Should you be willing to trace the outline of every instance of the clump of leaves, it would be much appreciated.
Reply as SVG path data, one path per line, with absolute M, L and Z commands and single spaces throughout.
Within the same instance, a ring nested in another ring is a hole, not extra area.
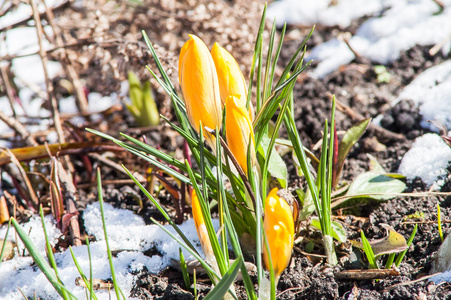
M 142 127 L 155 126 L 159 124 L 159 113 L 156 105 L 151 87 L 149 81 L 146 81 L 143 85 L 139 80 L 137 76 L 132 72 L 129 72 L 128 76 L 129 88 L 129 96 L 132 104 L 126 104 L 126 106 L 133 116 L 138 125 Z
M 393 262 L 396 267 L 400 265 L 417 232 L 418 224 L 416 224 L 414 229 L 407 242 L 403 236 L 397 232 L 390 226 L 386 224 L 381 224 L 387 231 L 387 236 L 381 239 L 368 241 L 362 229 L 361 234 L 361 243 L 353 241 L 353 246 L 364 250 L 370 269 L 379 269 L 379 264 L 378 259 L 387 254 L 388 256 L 385 266 L 386 269 L 392 268 Z M 395 262 L 395 257 L 397 253 L 399 253 L 397 257 Z

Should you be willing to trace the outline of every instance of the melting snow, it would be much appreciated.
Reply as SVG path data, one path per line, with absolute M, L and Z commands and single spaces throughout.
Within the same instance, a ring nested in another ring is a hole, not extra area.
M 399 167 L 399 172 L 407 177 L 407 179 L 414 179 L 415 177 L 419 177 L 428 185 L 434 185 L 435 188 L 439 188 L 444 182 L 443 178 L 445 178 L 447 174 L 446 168 L 447 168 L 451 159 L 451 149 L 442 139 L 439 135 L 430 133 L 422 136 L 416 139 L 411 148 L 404 156 Z
M 130 210 L 116 209 L 108 204 L 104 204 L 106 224 L 110 248 L 114 250 L 122 250 L 113 260 L 118 283 L 127 297 L 130 293 L 134 280 L 132 272 L 141 270 L 145 266 L 151 273 L 158 273 L 169 265 L 171 259 L 178 259 L 180 245 L 172 239 L 156 225 L 146 225 L 140 216 L 134 215 Z M 0 266 L 0 300 L 17 299 L 23 298 L 17 288 L 22 290 L 28 297 L 32 297 L 34 292 L 43 299 L 58 299 L 58 295 L 40 270 L 36 266 L 31 266 L 32 260 L 29 256 L 24 257 L 16 255 L 12 260 L 3 262 Z M 109 279 L 111 275 L 101 219 L 99 202 L 96 202 L 85 209 L 83 217 L 85 221 L 85 226 L 88 233 L 95 236 L 97 241 L 90 244 L 93 269 L 93 278 L 100 279 Z M 75 279 L 79 274 L 74 264 L 69 249 L 62 253 L 56 253 L 55 257 L 61 279 L 68 288 L 77 298 L 82 299 L 86 298 L 84 289 L 75 285 Z M 45 241 L 40 218 L 34 217 L 22 227 L 28 232 L 31 228 L 30 237 L 41 253 L 45 256 Z M 193 220 L 189 220 L 179 227 L 196 248 L 198 252 L 202 253 Z M 81 246 L 72 248 L 84 273 L 89 276 L 89 264 L 87 246 Z M 54 245 L 60 233 L 56 227 L 52 218 L 49 216 L 45 218 L 46 227 Z M 162 255 L 144 256 L 143 251 L 153 246 Z M 97 291 L 96 294 L 99 299 L 109 299 L 110 295 L 108 291 Z M 182 250 L 187 260 L 193 259 L 189 252 Z M 9 239 L 14 239 L 14 230 L 10 230 Z M 2 228 L 0 232 L 2 238 L 6 233 L 6 228 Z M 173 233 L 175 233 L 171 226 L 164 226 Z M 213 220 L 214 226 L 218 228 L 218 220 Z M 114 291 L 111 295 L 115 299 Z M 24 247 L 20 244 L 21 250 Z

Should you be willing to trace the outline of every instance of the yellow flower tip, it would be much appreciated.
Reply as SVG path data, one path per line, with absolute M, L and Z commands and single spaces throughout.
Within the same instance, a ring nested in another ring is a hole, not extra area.
M 226 100 L 229 95 L 240 95 L 239 99 L 240 99 L 243 104 L 246 105 L 247 97 L 247 87 L 245 79 L 242 73 L 238 64 L 231 54 L 217 43 L 215 43 L 211 51 L 211 55 L 214 61 L 218 76 L 219 83 L 220 89 L 220 94 L 222 103 L 225 104 Z M 250 118 L 253 119 L 253 109 L 251 104 L 249 110 L 251 113 Z
M 190 38 L 184 45 L 181 50 L 179 60 L 179 79 L 189 120 L 194 129 L 199 133 L 199 123 L 213 129 L 220 128 L 222 121 L 222 108 L 220 96 L 218 79 L 214 62 L 207 47 L 201 39 L 191 33 Z
M 227 97 L 225 105 L 226 113 L 226 137 L 228 146 L 244 172 L 247 173 L 247 152 L 249 147 L 249 143 L 252 143 L 250 149 L 251 161 L 253 165 L 256 159 L 255 152 L 255 143 L 252 123 L 249 117 L 248 111 L 239 98 L 239 95 L 231 95 Z
M 294 226 L 293 215 L 290 207 L 286 200 L 278 195 L 278 189 L 274 188 L 268 195 L 265 202 L 264 228 L 271 255 L 271 258 L 276 278 L 278 278 L 285 268 L 287 267 L 290 260 L 294 241 Z M 269 271 L 270 268 L 269 259 L 265 244 L 263 244 L 263 255 L 265 266 Z

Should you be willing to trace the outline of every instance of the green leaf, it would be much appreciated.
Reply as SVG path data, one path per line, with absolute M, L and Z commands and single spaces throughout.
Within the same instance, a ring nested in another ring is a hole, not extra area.
M 307 217 L 311 215 L 315 210 L 315 206 L 310 192 L 304 193 L 305 192 L 301 189 L 296 189 L 296 192 L 301 202 L 302 206 L 298 217 L 300 221 L 307 219 Z
M 384 174 L 384 176 L 387 172 L 386 171 L 373 155 L 369 154 L 367 154 L 368 159 L 369 157 L 370 163 L 370 171 L 377 174 Z
M 138 78 L 133 72 L 129 72 L 128 74 L 129 90 L 129 96 L 132 104 L 131 105 L 134 109 L 130 111 L 133 113 L 138 113 L 138 117 L 139 116 L 142 108 L 142 100 L 143 94 L 142 87 L 141 83 Z
M 227 271 L 219 282 L 204 299 L 205 300 L 223 299 L 226 294 L 229 290 L 230 286 L 232 285 L 236 278 L 240 269 L 240 267 L 242 263 L 242 258 L 238 257 L 232 265 Z
M 158 109 L 155 102 L 152 90 L 150 86 L 150 82 L 148 80 L 143 87 L 142 94 L 143 92 L 142 99 L 142 106 L 143 104 L 142 111 L 143 113 L 140 120 L 140 126 L 155 126 L 159 124 L 159 120 L 160 118 Z
M 337 184 L 342 171 L 345 160 L 350 151 L 352 147 L 361 137 L 366 130 L 368 126 L 371 119 L 369 118 L 359 122 L 347 130 L 343 137 L 341 143 L 340 141 L 338 152 L 337 169 L 335 177 L 336 177 L 336 182 Z
M 352 183 L 348 190 L 347 195 L 351 197 L 347 200 L 351 199 L 362 198 L 369 198 L 381 201 L 390 199 L 396 196 L 395 194 L 403 192 L 406 186 L 406 184 L 400 180 L 392 178 L 388 176 L 372 173 L 374 172 L 366 172 L 359 175 Z
M 270 157 L 268 167 L 268 171 L 273 177 L 277 178 L 282 188 L 286 188 L 287 182 L 287 178 L 288 174 L 286 165 L 282 158 L 277 152 L 273 150 Z M 266 160 L 266 154 L 268 153 L 268 149 L 270 142 L 270 138 L 266 134 L 262 136 L 262 140 L 259 149 L 258 147 L 258 151 Z

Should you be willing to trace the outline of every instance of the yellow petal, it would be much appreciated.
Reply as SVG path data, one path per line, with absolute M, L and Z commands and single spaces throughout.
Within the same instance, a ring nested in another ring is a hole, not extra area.
M 265 202 L 265 207 L 264 228 L 271 255 L 271 258 L 276 278 L 278 278 L 285 268 L 287 267 L 290 260 L 294 241 L 294 224 L 292 212 L 287 202 L 282 198 L 277 195 L 278 188 L 274 188 L 268 195 Z M 270 268 L 268 255 L 265 244 L 263 246 L 263 255 L 265 266 L 269 271 Z
M 221 105 L 218 80 L 214 63 L 208 49 L 201 39 L 194 35 L 190 35 L 190 38 L 181 49 L 179 61 L 179 79 L 189 120 L 194 129 L 199 133 L 199 123 L 201 122 L 203 127 L 208 127 L 212 129 L 220 128 L 222 121 Z
M 250 120 L 248 112 L 242 102 L 236 96 L 229 96 L 226 101 L 225 105 L 226 113 L 226 137 L 228 146 L 240 165 L 244 172 L 247 173 L 247 154 L 250 137 L 252 145 L 250 148 L 251 150 L 251 162 L 255 163 L 255 144 L 252 124 Z
M 191 197 L 192 205 L 192 212 L 195 225 L 202 248 L 207 259 L 214 258 L 214 254 L 207 230 L 204 220 L 199 200 L 196 193 L 194 189 L 193 189 Z
M 246 106 L 247 98 L 247 88 L 244 76 L 243 75 L 238 64 L 231 54 L 217 43 L 215 43 L 211 51 L 211 55 L 214 61 L 216 68 L 219 82 L 221 101 L 225 105 L 226 100 L 229 95 L 240 95 L 236 97 L 240 99 L 244 106 Z M 251 121 L 253 118 L 253 108 L 252 103 L 250 103 L 249 112 Z

